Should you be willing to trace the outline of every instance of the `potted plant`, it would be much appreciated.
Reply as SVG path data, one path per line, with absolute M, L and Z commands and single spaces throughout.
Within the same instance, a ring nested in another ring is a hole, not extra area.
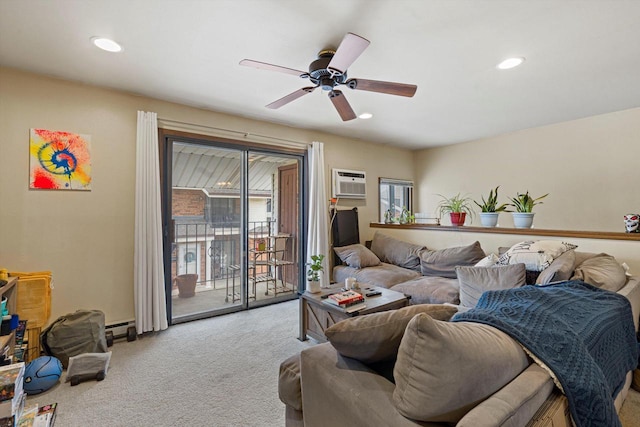
M 415 216 L 411 214 L 409 210 L 405 207 L 403 206 L 400 217 L 399 218 L 399 223 L 402 224 L 409 224 L 414 222 L 415 218 Z
M 384 217 L 384 223 L 387 224 L 392 224 L 393 222 L 393 215 L 391 210 L 389 209 L 385 212 Z
M 544 203 L 539 201 L 549 195 L 549 193 L 536 198 L 531 197 L 527 190 L 526 194 L 518 193 L 516 197 L 511 198 L 512 203 L 509 205 L 514 206 L 515 210 L 512 214 L 513 215 L 514 225 L 517 228 L 531 228 L 533 220 L 534 214 L 532 211 L 534 206 Z
M 321 290 L 320 282 L 320 278 L 319 274 L 324 270 L 322 263 L 325 257 L 325 256 L 321 254 L 319 255 L 311 255 L 311 262 L 307 264 L 309 268 L 308 267 L 307 274 L 307 290 L 312 293 L 319 293 Z
M 442 199 L 438 205 L 438 209 L 440 216 L 448 213 L 450 217 L 452 226 L 462 226 L 465 222 L 467 213 L 473 219 L 473 212 L 471 208 L 471 204 L 472 200 L 466 196 L 461 196 L 459 193 L 452 197 L 448 197 L 438 194 Z
M 191 297 L 195 296 L 195 291 L 197 283 L 198 278 L 198 274 L 183 274 L 176 276 L 172 281 L 177 285 L 180 298 L 184 298 Z
M 504 204 L 497 206 L 498 193 L 499 185 L 494 189 L 491 190 L 486 201 L 483 196 L 481 197 L 482 203 L 475 201 L 473 202 L 481 208 L 480 217 L 482 226 L 487 227 L 493 227 L 497 226 L 498 216 L 500 212 L 506 211 L 508 205 Z

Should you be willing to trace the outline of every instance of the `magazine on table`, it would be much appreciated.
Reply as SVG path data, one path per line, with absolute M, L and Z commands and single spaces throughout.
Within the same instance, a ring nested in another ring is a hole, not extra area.
M 355 291 L 351 290 L 347 290 L 329 295 L 325 300 L 328 304 L 332 304 L 341 307 L 346 307 L 357 304 L 362 303 L 364 299 L 363 295 Z

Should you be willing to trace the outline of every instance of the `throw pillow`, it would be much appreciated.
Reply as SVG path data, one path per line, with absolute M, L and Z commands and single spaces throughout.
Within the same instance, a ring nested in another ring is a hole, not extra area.
M 474 265 L 477 267 L 488 267 L 496 265 L 499 259 L 499 258 L 495 253 L 491 253 Z
M 402 308 L 397 310 L 388 311 L 350 318 L 339 322 L 326 329 L 325 334 L 328 340 L 341 355 L 359 360 L 365 363 L 372 363 L 395 358 L 401 340 L 407 325 L 414 316 L 420 313 L 425 313 L 437 319 L 448 320 L 458 311 L 455 307 L 436 304 L 421 304 Z
M 421 276 L 418 278 L 394 285 L 389 289 L 400 292 L 411 297 L 411 304 L 442 304 L 446 303 L 458 305 L 460 301 L 459 298 L 459 289 L 458 280 L 454 279 L 434 276 Z
M 468 322 L 444 322 L 435 320 L 426 315 L 420 314 L 410 320 L 400 346 L 394 372 L 396 387 L 393 394 L 393 401 L 398 411 L 406 417 L 421 421 L 444 422 L 456 423 L 472 408 L 507 384 L 529 365 L 528 357 L 518 343 L 506 334 L 491 326 Z
M 354 244 L 346 246 L 333 248 L 336 254 L 337 254 L 341 261 L 353 268 L 362 268 L 380 265 L 381 263 L 380 259 L 370 250 L 363 245 L 359 244 Z
M 526 277 L 524 264 L 512 264 L 514 265 L 489 267 L 457 267 L 456 271 L 458 278 L 460 289 L 460 305 L 471 308 L 475 307 L 481 295 L 484 291 L 507 289 L 523 286 L 525 283 Z
M 624 268 L 620 265 L 614 257 L 604 253 L 602 253 L 586 260 L 576 268 L 570 280 L 581 280 L 594 286 L 614 292 L 620 290 L 626 283 L 627 279 Z
M 524 263 L 527 270 L 534 271 L 542 271 L 550 265 L 554 259 L 558 257 L 563 253 L 577 247 L 576 245 L 559 241 L 547 240 L 539 241 L 524 241 L 512 246 L 509 250 L 500 257 L 499 264 L 504 265 Z
M 456 279 L 455 267 L 460 266 L 473 266 L 486 256 L 481 247 L 480 243 L 477 241 L 472 244 L 467 246 L 455 247 L 432 251 L 428 250 L 422 251 L 420 257 L 421 271 L 423 276 L 437 276 Z
M 576 258 L 575 251 L 573 250 L 569 250 L 558 257 L 552 262 L 550 266 L 542 271 L 537 278 L 535 284 L 547 284 L 552 282 L 565 281 L 569 279 L 574 271 Z
M 405 268 L 420 271 L 420 264 L 419 253 L 427 247 L 402 241 L 386 235 L 377 231 L 372 239 L 371 249 L 378 257 L 383 262 L 393 264 Z

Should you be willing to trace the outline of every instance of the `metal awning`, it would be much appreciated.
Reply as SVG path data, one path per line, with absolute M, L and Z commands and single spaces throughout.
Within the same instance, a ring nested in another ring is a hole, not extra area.
M 231 196 L 239 194 L 241 166 L 240 153 L 236 151 L 190 144 L 173 143 L 173 163 L 172 184 L 174 188 L 201 189 L 209 196 Z M 259 154 L 251 154 L 249 160 L 249 190 L 250 196 L 260 196 L 269 197 L 272 193 L 274 176 L 277 172 L 278 167 L 295 163 L 295 159 L 284 157 Z

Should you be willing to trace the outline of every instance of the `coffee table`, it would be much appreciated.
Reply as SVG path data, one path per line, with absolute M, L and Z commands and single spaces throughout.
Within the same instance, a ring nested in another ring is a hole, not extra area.
M 299 338 L 302 342 L 309 337 L 321 342 L 327 341 L 324 331 L 335 323 L 348 318 L 372 313 L 401 308 L 409 305 L 409 297 L 402 293 L 384 288 L 360 284 L 360 289 L 355 290 L 364 295 L 368 289 L 382 292 L 379 296 L 365 297 L 365 303 L 366 307 L 359 311 L 351 313 L 347 313 L 340 308 L 329 305 L 323 302 L 322 296 L 341 291 L 342 285 L 335 284 L 323 289 L 320 293 L 314 294 L 306 291 L 300 295 L 300 333 Z

